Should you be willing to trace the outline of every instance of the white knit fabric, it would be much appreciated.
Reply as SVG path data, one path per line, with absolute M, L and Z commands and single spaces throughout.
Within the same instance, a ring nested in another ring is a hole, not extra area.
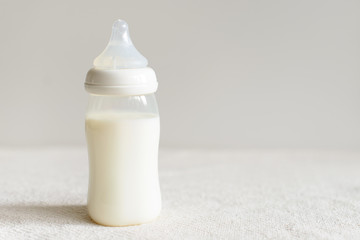
M 86 148 L 53 148 L 49 149 L 24 149 L 0 150 L 0 239 L 77 239 L 217 239 L 360 239 L 360 152 L 291 151 L 223 150 L 162 150 L 160 154 L 160 175 L 163 203 L 162 215 L 154 222 L 138 226 L 124 227 L 103 227 L 92 222 L 87 215 L 86 206 L 88 171 Z

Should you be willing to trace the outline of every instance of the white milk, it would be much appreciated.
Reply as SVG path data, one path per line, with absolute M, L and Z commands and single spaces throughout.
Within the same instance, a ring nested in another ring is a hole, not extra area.
M 126 113 L 107 112 L 103 113 L 89 113 L 86 118 L 86 132 L 89 155 L 90 169 L 88 201 L 88 210 L 91 217 L 95 222 L 105 225 L 112 226 L 122 226 L 139 224 L 148 222 L 153 220 L 159 215 L 161 207 L 161 201 L 157 167 L 158 155 L 159 131 L 160 131 L 158 115 L 142 113 Z

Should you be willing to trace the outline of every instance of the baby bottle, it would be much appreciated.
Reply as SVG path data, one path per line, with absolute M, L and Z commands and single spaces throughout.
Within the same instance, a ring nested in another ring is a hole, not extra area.
M 90 94 L 85 123 L 89 162 L 88 210 L 90 216 L 96 223 L 108 226 L 122 226 L 135 225 L 149 222 L 153 220 L 160 214 L 161 206 L 161 199 L 158 175 L 158 149 L 160 128 L 157 104 L 154 93 L 157 89 L 157 82 L 155 73 L 152 68 L 147 67 L 147 60 L 136 49 L 130 39 L 127 22 L 118 19 L 113 25 L 111 38 L 106 48 L 94 61 L 94 67 L 88 71 L 85 84 L 86 91 Z

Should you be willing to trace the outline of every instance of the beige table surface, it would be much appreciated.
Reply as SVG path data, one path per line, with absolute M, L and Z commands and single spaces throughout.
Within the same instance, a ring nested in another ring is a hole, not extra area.
M 54 147 L 31 149 L 0 149 L 0 239 L 170 239 L 360 239 L 360 152 L 300 150 L 206 150 L 166 149 L 160 151 L 160 175 L 163 203 L 162 215 L 154 222 L 144 225 L 128 227 L 105 227 L 97 225 L 90 220 L 86 211 L 86 204 L 88 175 L 87 154 L 85 148 Z

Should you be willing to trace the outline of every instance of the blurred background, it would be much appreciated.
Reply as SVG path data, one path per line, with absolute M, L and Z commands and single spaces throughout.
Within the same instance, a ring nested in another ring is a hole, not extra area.
M 136 47 L 149 61 L 149 65 L 155 69 L 159 83 L 157 96 L 160 109 L 162 129 L 161 147 L 238 148 L 293 148 L 360 149 L 360 1 L 354 0 L 321 1 L 317 0 L 291 1 L 287 0 L 261 1 L 230 0 L 220 1 L 114 1 L 69 1 L 20 1 L 0 0 L 0 69 L 1 74 L 0 115 L 0 146 L 85 145 L 84 119 L 87 103 L 87 95 L 83 86 L 87 71 L 92 67 L 92 61 L 105 47 L 109 38 L 113 21 L 119 18 L 128 22 L 132 39 Z

